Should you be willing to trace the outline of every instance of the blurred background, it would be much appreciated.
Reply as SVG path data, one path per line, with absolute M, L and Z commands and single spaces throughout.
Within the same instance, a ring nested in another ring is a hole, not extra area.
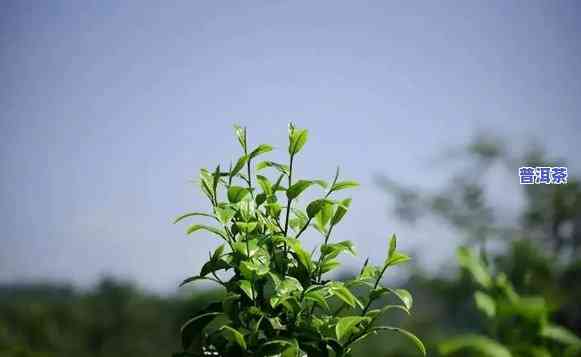
M 385 283 L 407 287 L 415 296 L 415 314 L 401 322 L 426 341 L 430 355 L 436 356 L 438 342 L 459 332 L 485 330 L 472 299 L 473 290 L 460 272 L 454 252 L 460 244 L 480 248 L 498 272 L 504 272 L 519 293 L 541 296 L 549 302 L 549 319 L 581 335 L 581 260 L 581 196 L 580 177 L 581 127 L 581 3 L 576 1 L 362 2 L 287 2 L 261 1 L 224 4 L 195 2 L 3 1 L 0 16 L 0 224 L 0 356 L 167 356 L 179 349 L 179 326 L 220 292 L 202 284 L 190 289 L 176 287 L 183 278 L 196 273 L 217 241 L 202 235 L 186 237 L 183 226 L 170 224 L 182 212 L 207 209 L 205 199 L 191 181 L 201 168 L 235 161 L 238 148 L 231 125 L 246 125 L 252 146 L 265 142 L 279 148 L 270 157 L 284 158 L 288 121 L 309 129 L 310 139 L 296 165 L 299 177 L 332 177 L 338 164 L 345 178 L 358 180 L 362 186 L 352 193 L 353 204 L 336 237 L 354 240 L 360 256 L 345 259 L 339 277 L 352 275 L 366 257 L 378 261 L 384 258 L 388 234 L 397 233 L 401 249 L 412 254 L 414 263 L 390 273 Z M 518 167 L 559 165 L 569 168 L 569 184 L 561 186 L 519 186 Z M 414 356 L 406 341 L 391 337 L 373 341 L 356 353 L 389 356 Z M 315 246 L 315 234 L 306 238 Z

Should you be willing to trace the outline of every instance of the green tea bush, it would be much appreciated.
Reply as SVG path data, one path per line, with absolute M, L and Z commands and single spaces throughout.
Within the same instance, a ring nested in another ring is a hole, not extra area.
M 295 160 L 307 141 L 308 131 L 289 124 L 288 165 L 269 161 L 262 161 L 253 166 L 253 161 L 273 149 L 270 145 L 260 145 L 251 150 L 248 145 L 246 128 L 235 127 L 235 132 L 243 153 L 226 172 L 219 165 L 212 171 L 201 169 L 199 183 L 202 191 L 211 204 L 211 211 L 187 213 L 177 218 L 177 222 L 197 216 L 204 216 L 214 221 L 215 225 L 193 224 L 187 230 L 187 234 L 203 231 L 213 234 L 223 242 L 209 257 L 199 274 L 186 279 L 181 285 L 200 280 L 210 280 L 225 288 L 224 299 L 211 304 L 184 324 L 181 330 L 183 351 L 173 356 L 197 356 L 204 355 L 231 356 L 350 356 L 352 347 L 370 335 L 382 332 L 397 332 L 409 338 L 425 356 L 426 351 L 421 341 L 411 333 L 395 326 L 377 326 L 378 317 L 391 310 L 398 309 L 409 313 L 412 303 L 412 296 L 408 291 L 380 286 L 381 279 L 388 268 L 407 261 L 409 257 L 396 249 L 396 237 L 392 236 L 385 261 L 379 265 L 372 265 L 366 260 L 358 276 L 348 281 L 325 280 L 324 275 L 339 266 L 338 256 L 342 253 L 356 254 L 353 243 L 348 240 L 336 242 L 330 236 L 348 211 L 351 199 L 335 199 L 336 192 L 359 186 L 355 181 L 340 181 L 338 168 L 332 181 L 297 179 L 293 176 Z M 302 246 L 301 235 L 311 227 L 320 233 L 322 241 L 317 251 L 309 252 Z M 296 202 L 304 191 L 316 186 L 324 190 L 320 197 L 301 208 Z M 375 306 L 374 302 L 386 294 L 392 294 L 399 303 L 385 306 Z M 276 179 L 271 180 L 264 175 L 253 174 L 253 167 L 256 172 L 269 169 L 276 173 Z
M 492 274 L 492 268 L 473 250 L 463 247 L 458 250 L 458 259 L 461 266 L 469 275 L 478 288 L 474 295 L 474 301 L 477 308 L 488 322 L 488 329 L 482 334 L 466 334 L 449 339 L 440 344 L 439 349 L 441 354 L 445 356 L 513 357 L 532 357 L 581 356 L 581 340 L 575 334 L 563 327 L 552 323 L 549 318 L 550 306 L 541 296 L 523 296 L 518 294 L 504 273 Z

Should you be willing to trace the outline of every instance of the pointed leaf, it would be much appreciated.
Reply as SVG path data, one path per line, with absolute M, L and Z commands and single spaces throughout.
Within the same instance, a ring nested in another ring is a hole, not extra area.
M 248 160 L 248 156 L 247 155 L 243 155 L 245 156 L 240 157 L 237 162 L 233 169 L 230 172 L 230 176 L 233 177 L 242 169 Z
M 351 335 L 353 328 L 358 324 L 363 321 L 368 320 L 368 318 L 360 316 L 346 316 L 348 317 L 343 317 L 339 319 L 336 325 L 335 329 L 337 340 L 341 341 L 345 338 Z
M 316 200 L 311 202 L 307 207 L 306 211 L 309 218 L 313 218 L 322 210 L 325 205 L 332 205 L 332 201 L 331 201 L 327 199 L 318 199 Z
M 228 194 L 227 192 L 229 202 L 234 203 L 240 202 L 243 198 L 247 196 L 249 193 L 248 189 L 243 187 L 237 186 L 230 186 L 228 189 Z
M 341 181 L 343 182 L 338 182 L 336 183 L 332 186 L 330 191 L 332 192 L 344 189 L 353 188 L 360 186 L 358 185 L 360 184 L 355 181 Z
M 204 328 L 213 320 L 223 313 L 217 312 L 211 312 L 209 313 L 201 314 L 189 320 L 183 324 L 181 328 L 182 344 L 184 350 L 187 350 L 189 348 L 196 337 L 201 335 Z
M 225 337 L 232 342 L 236 343 L 246 351 L 247 347 L 244 337 L 244 335 L 237 330 L 229 326 L 225 325 L 220 328 L 220 329 L 223 333 L 224 337 Z
M 397 332 L 409 338 L 416 346 L 421 352 L 425 357 L 426 353 L 427 353 L 425 347 L 419 338 L 410 332 L 406 330 L 400 328 L 388 326 L 378 326 L 380 327 L 375 327 L 371 329 L 371 330 L 375 332 L 384 331 L 392 331 Z
M 351 198 L 348 198 L 341 201 L 340 202 L 331 221 L 332 225 L 335 225 L 339 223 L 342 219 L 346 213 L 349 207 L 351 202 Z
M 259 155 L 269 152 L 273 150 L 273 147 L 269 145 L 265 144 L 262 144 L 252 151 L 249 156 L 250 159 L 254 158 Z
M 210 214 L 197 212 L 191 212 L 193 213 L 189 213 L 182 215 L 175 219 L 174 224 L 177 223 L 186 218 L 194 216 L 202 216 L 209 217 L 214 219 L 218 219 L 215 216 Z
M 196 224 L 192 225 L 188 228 L 187 233 L 188 235 L 199 230 L 205 230 L 220 236 L 225 239 L 226 239 L 225 233 L 221 230 L 214 227 L 203 225 Z
M 288 199 L 293 199 L 297 197 L 305 190 L 313 184 L 313 182 L 308 180 L 300 180 L 288 188 L 286 194 Z
M 294 155 L 298 153 L 302 148 L 305 144 L 308 138 L 308 131 L 305 129 L 293 129 L 290 134 L 289 154 Z

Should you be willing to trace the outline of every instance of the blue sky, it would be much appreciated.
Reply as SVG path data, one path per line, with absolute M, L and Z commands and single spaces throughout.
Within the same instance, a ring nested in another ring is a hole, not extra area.
M 430 163 L 439 152 L 467 142 L 476 130 L 491 130 L 506 136 L 515 147 L 534 141 L 546 146 L 551 153 L 571 159 L 580 152 L 581 98 L 581 7 L 577 1 L 355 2 L 243 2 L 218 5 L 214 2 L 114 2 L 8 1 L 0 16 L 0 105 L 0 223 L 0 282 L 49 280 L 67 280 L 86 287 L 105 273 L 136 280 L 141 286 L 159 291 L 172 291 L 181 277 L 198 271 L 202 259 L 217 242 L 208 236 L 185 237 L 182 227 L 170 225 L 171 219 L 183 211 L 206 208 L 204 199 L 187 180 L 196 176 L 199 168 L 235 160 L 237 147 L 231 130 L 234 123 L 247 126 L 251 143 L 270 143 L 282 149 L 270 156 L 283 161 L 288 121 L 309 129 L 311 137 L 297 165 L 298 174 L 308 177 L 330 177 L 339 163 L 346 178 L 358 179 L 364 185 L 353 193 L 353 209 L 337 235 L 356 242 L 361 255 L 381 259 L 389 232 L 398 232 L 404 249 L 413 250 L 424 264 L 440 266 L 452 251 L 450 232 L 438 225 L 408 228 L 387 211 L 387 198 L 373 182 L 374 174 L 385 173 L 404 183 L 433 186 L 445 177 L 445 170 Z M 500 183 L 495 192 L 512 206 L 520 204 L 513 183 Z M 347 268 L 357 262 L 347 259 Z M 317 236 L 307 238 L 313 245 Z

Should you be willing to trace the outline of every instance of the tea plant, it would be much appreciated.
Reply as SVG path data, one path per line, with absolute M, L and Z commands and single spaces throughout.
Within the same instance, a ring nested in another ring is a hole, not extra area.
M 458 251 L 458 260 L 479 288 L 474 295 L 474 300 L 477 308 L 489 322 L 489 328 L 486 335 L 470 334 L 459 336 L 448 340 L 440 344 L 440 353 L 446 356 L 456 355 L 460 356 L 523 357 L 581 356 L 581 339 L 565 328 L 550 322 L 549 317 L 549 305 L 541 296 L 522 296 L 518 294 L 504 274 L 493 275 L 489 266 L 472 250 L 462 247 Z
M 425 356 L 425 349 L 421 341 L 410 332 L 394 326 L 376 326 L 379 317 L 391 310 L 398 309 L 409 313 L 412 303 L 412 296 L 407 290 L 384 287 L 379 284 L 388 268 L 408 261 L 409 257 L 396 249 L 396 237 L 392 236 L 385 261 L 380 265 L 372 265 L 366 260 L 358 276 L 346 282 L 326 280 L 324 275 L 339 266 L 338 256 L 342 253 L 356 254 L 353 243 L 348 240 L 336 242 L 330 237 L 349 209 L 351 199 L 335 199 L 336 192 L 358 186 L 355 181 L 340 181 L 338 168 L 332 181 L 298 179 L 294 177 L 295 160 L 307 141 L 308 131 L 289 124 L 288 165 L 269 161 L 261 161 L 254 166 L 254 160 L 273 149 L 269 144 L 250 149 L 245 128 L 235 127 L 235 133 L 242 148 L 242 155 L 224 172 L 219 165 L 212 171 L 201 169 L 199 182 L 202 191 L 212 205 L 209 213 L 195 212 L 180 216 L 176 222 L 196 216 L 204 216 L 214 221 L 215 225 L 193 224 L 187 230 L 187 234 L 203 231 L 213 234 L 223 242 L 209 257 L 198 275 L 185 279 L 181 285 L 207 279 L 225 288 L 224 298 L 212 304 L 184 324 L 181 330 L 183 351 L 173 356 L 217 355 L 222 356 L 350 356 L 353 345 L 378 332 L 398 332 L 409 338 Z M 301 244 L 301 235 L 311 227 L 321 234 L 321 243 L 317 251 L 307 252 Z M 297 203 L 304 191 L 317 186 L 324 190 L 320 197 L 302 207 Z M 394 305 L 378 306 L 376 300 L 387 294 L 392 294 L 399 303 Z M 257 173 L 269 168 L 277 174 L 273 181 L 264 175 L 253 174 L 253 168 Z

